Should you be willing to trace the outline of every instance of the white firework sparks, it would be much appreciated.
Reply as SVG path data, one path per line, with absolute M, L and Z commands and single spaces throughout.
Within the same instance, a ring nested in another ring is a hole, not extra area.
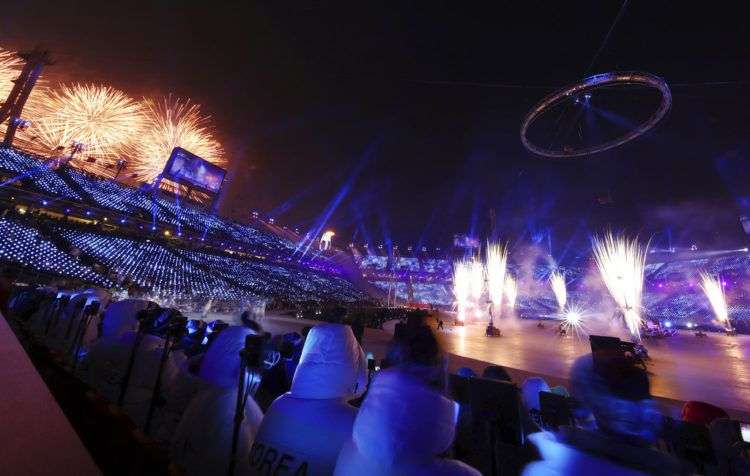
M 724 325 L 727 330 L 731 330 L 731 326 L 728 312 L 728 308 L 722 283 L 720 279 L 702 271 L 700 274 L 701 280 L 701 287 L 708 299 L 717 321 Z
M 633 337 L 639 339 L 642 322 L 641 311 L 641 303 L 645 264 L 647 247 L 641 246 L 636 238 L 631 240 L 624 237 L 614 237 L 610 232 L 602 238 L 597 237 L 593 238 L 593 253 L 603 281 L 623 316 L 627 328 Z
M 577 336 L 585 334 L 585 322 L 587 315 L 586 311 L 582 308 L 571 304 L 562 314 L 562 328 Z
M 485 278 L 485 268 L 482 262 L 476 259 L 475 259 L 470 262 L 470 284 L 471 296 L 474 301 L 478 303 L 481 299 L 484 292 Z
M 517 284 L 515 279 L 510 274 L 506 274 L 505 278 L 504 289 L 507 305 L 512 312 L 514 310 L 517 297 Z
M 492 308 L 493 315 L 500 316 L 502 309 L 502 303 L 505 285 L 507 262 L 507 251 L 505 247 L 499 244 L 488 244 L 486 253 L 487 255 L 486 269 L 488 293 Z
M 567 294 L 565 276 L 557 270 L 555 270 L 550 274 L 549 281 L 552 290 L 555 296 L 558 306 L 558 310 L 560 314 L 563 314 L 567 301 Z

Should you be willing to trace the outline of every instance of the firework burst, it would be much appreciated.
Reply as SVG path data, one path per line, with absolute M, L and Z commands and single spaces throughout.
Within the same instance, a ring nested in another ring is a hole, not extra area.
M 14 85 L 13 81 L 19 76 L 24 64 L 12 51 L 6 50 L 0 47 L 0 103 L 4 102 L 10 93 Z
M 14 81 L 19 77 L 25 63 L 14 52 L 0 48 L 0 105 L 6 100 L 15 84 Z M 44 80 L 40 77 L 25 104 L 22 115 L 23 119 L 34 119 L 36 115 L 35 111 L 39 104 L 40 90 L 43 89 Z M 16 144 L 24 144 L 25 128 L 21 128 L 17 133 L 16 138 Z M 7 126 L 7 120 L 5 124 L 0 124 L 0 134 L 4 134 Z
M 562 329 L 576 336 L 582 335 L 586 333 L 585 328 L 585 323 L 587 316 L 587 312 L 581 307 L 574 305 L 570 305 L 562 314 Z
M 121 91 L 107 86 L 88 84 L 63 85 L 56 89 L 44 89 L 26 115 L 33 123 L 33 140 L 26 141 L 22 146 L 42 155 L 71 155 L 74 142 L 80 144 L 76 151 L 83 151 L 82 155 L 75 156 L 69 164 L 98 174 L 107 173 L 117 160 L 121 158 L 127 146 L 139 137 L 143 130 L 144 120 L 142 107 L 138 103 Z
M 211 118 L 202 114 L 199 105 L 193 104 L 188 100 L 175 99 L 170 96 L 160 101 L 144 100 L 143 105 L 146 121 L 146 127 L 141 137 L 132 144 L 129 156 L 131 160 L 130 171 L 138 174 L 140 180 L 153 180 L 162 170 L 173 149 L 179 146 L 204 159 L 218 166 L 225 166 L 226 162 L 223 147 L 215 137 L 215 133 L 211 125 Z
M 487 289 L 493 312 L 493 315 L 500 316 L 502 309 L 502 303 L 505 285 L 507 262 L 507 251 L 505 247 L 499 244 L 488 244 L 486 252 L 486 265 Z
M 721 280 L 705 272 L 700 272 L 701 282 L 701 287 L 708 299 L 717 321 L 724 325 L 727 330 L 731 330 L 731 326 L 728 313 L 728 308 Z
M 567 294 L 565 276 L 557 270 L 554 270 L 550 275 L 549 280 L 550 286 L 555 296 L 558 306 L 558 310 L 561 315 L 564 313 L 567 301 Z
M 642 247 L 636 238 L 631 240 L 623 237 L 614 237 L 610 232 L 602 238 L 597 237 L 593 238 L 593 253 L 603 281 L 623 316 L 627 328 L 634 338 L 640 338 L 640 329 L 642 324 L 641 305 L 645 263 L 647 247 Z

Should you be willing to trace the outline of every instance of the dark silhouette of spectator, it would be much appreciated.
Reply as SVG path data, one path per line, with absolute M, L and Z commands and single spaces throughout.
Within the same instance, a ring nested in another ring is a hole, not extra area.
M 4 316 L 8 317 L 8 306 L 12 291 L 13 286 L 18 278 L 19 273 L 15 268 L 5 267 L 0 274 L 0 312 Z
M 581 404 L 590 409 L 596 419 L 597 429 L 592 432 L 562 425 L 557 432 L 540 432 L 529 435 L 529 439 L 538 449 L 544 460 L 528 464 L 522 473 L 526 476 L 534 476 L 556 474 L 602 475 L 690 474 L 692 469 L 688 463 L 651 448 L 656 441 L 663 419 L 651 397 L 648 376 L 644 369 L 624 360 L 604 359 L 595 363 L 591 354 L 578 358 L 571 371 L 572 393 Z
M 512 382 L 512 380 L 506 369 L 504 367 L 496 365 L 490 365 L 485 368 L 482 374 L 483 378 L 503 381 Z

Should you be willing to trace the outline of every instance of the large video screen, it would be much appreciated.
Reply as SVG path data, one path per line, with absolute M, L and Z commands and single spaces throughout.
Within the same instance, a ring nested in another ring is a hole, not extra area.
M 226 173 L 225 170 L 179 147 L 175 147 L 172 152 L 163 172 L 163 177 L 178 182 L 190 185 L 215 193 L 219 192 Z

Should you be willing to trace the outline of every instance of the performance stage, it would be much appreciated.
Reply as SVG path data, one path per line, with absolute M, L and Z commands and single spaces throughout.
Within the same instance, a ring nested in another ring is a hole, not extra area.
M 747 421 L 750 417 L 750 364 L 746 363 L 750 356 L 750 336 L 728 336 L 711 332 L 704 338 L 695 337 L 693 333 L 681 331 L 676 335 L 665 339 L 644 341 L 651 359 L 648 363 L 651 379 L 652 394 L 663 400 L 664 406 L 673 413 L 678 410 L 682 402 L 690 400 L 702 400 L 725 408 L 733 417 Z M 557 327 L 554 321 L 545 321 L 545 329 L 536 328 L 539 321 L 523 320 L 509 322 L 501 319 L 498 323 L 504 336 L 491 338 L 484 335 L 485 324 L 469 324 L 463 327 L 446 327 L 445 331 L 437 331 L 445 348 L 450 353 L 449 368 L 453 373 L 460 367 L 468 366 L 479 374 L 488 363 L 505 366 L 515 381 L 520 384 L 525 377 L 533 375 L 543 376 L 551 385 L 559 384 L 568 385 L 567 379 L 571 367 L 576 358 L 590 351 L 588 337 L 558 337 L 555 332 Z M 392 335 L 393 321 L 386 325 L 386 330 L 366 329 L 364 341 L 365 351 L 372 352 L 378 360 L 383 358 Z M 273 333 L 296 331 L 307 325 L 315 325 L 321 322 L 295 319 L 281 315 L 268 315 L 261 322 L 265 329 Z M 208 317 L 229 320 L 226 314 Z M 427 320 L 434 325 L 434 319 Z
M 659 340 L 649 339 L 643 341 L 649 353 L 648 369 L 651 374 L 651 389 L 654 396 L 680 401 L 701 400 L 750 416 L 750 365 L 747 361 L 750 357 L 750 336 L 729 336 L 711 332 L 704 338 L 698 338 L 692 333 L 681 331 L 677 335 Z M 442 333 L 445 348 L 454 355 L 491 363 L 545 377 L 551 382 L 565 380 L 575 359 L 590 351 L 588 338 L 571 336 L 559 337 L 555 334 L 556 327 L 554 322 L 547 322 L 544 329 L 536 328 L 538 321 L 521 321 L 510 327 L 504 327 L 500 321 L 503 337 L 491 338 L 484 336 L 485 324 L 471 324 L 464 327 L 451 328 Z

